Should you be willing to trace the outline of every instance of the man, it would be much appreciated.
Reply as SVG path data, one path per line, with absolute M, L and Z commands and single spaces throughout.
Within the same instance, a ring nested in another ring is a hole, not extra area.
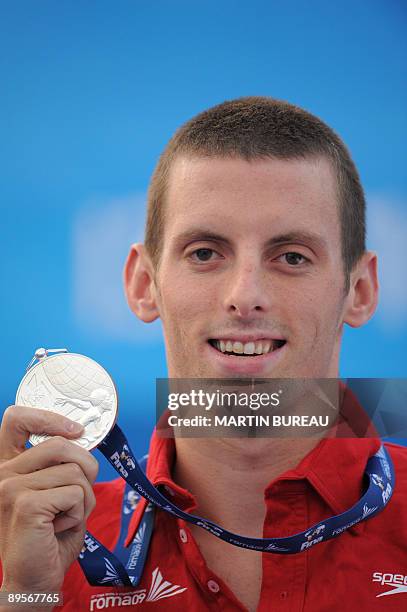
M 148 323 L 160 317 L 163 323 L 169 378 L 338 378 L 340 345 L 344 323 L 357 328 L 368 321 L 377 307 L 377 255 L 365 249 L 365 202 L 357 172 L 344 145 L 329 127 L 302 109 L 274 99 L 253 97 L 229 101 L 196 116 L 175 134 L 160 159 L 150 184 L 145 244 L 132 245 L 125 267 L 124 279 L 128 304 L 138 317 Z M 380 514 L 344 531 L 340 536 L 294 555 L 266 554 L 229 545 L 201 528 L 157 510 L 151 544 L 142 579 L 137 589 L 88 586 L 76 561 L 83 541 L 84 525 L 108 547 L 112 550 L 119 535 L 124 484 L 121 480 L 95 485 L 96 509 L 90 484 L 95 479 L 95 465 L 90 454 L 65 442 L 64 418 L 10 408 L 6 412 L 0 436 L 1 554 L 4 570 L 3 591 L 63 589 L 66 610 L 120 609 L 130 603 L 125 594 L 137 591 L 132 603 L 153 610 L 306 610 L 401 610 L 407 604 L 406 565 L 407 527 L 403 517 L 407 474 L 406 449 L 387 444 L 396 470 L 396 487 L 390 502 Z M 147 473 L 153 483 L 183 510 L 202 516 L 236 533 L 255 538 L 282 537 L 306 530 L 309 526 L 350 508 L 362 496 L 365 464 L 381 445 L 379 439 L 298 439 L 293 443 L 273 438 L 159 438 L 155 432 L 151 442 Z M 22 453 L 28 431 L 48 431 L 58 437 Z M 126 542 L 132 542 L 146 504 L 142 499 L 130 519 Z M 45 556 L 33 568 L 37 554 Z M 66 513 L 54 519 L 59 509 Z

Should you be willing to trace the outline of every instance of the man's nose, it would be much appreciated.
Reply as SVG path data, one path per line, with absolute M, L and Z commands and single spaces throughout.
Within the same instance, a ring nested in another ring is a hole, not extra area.
M 246 318 L 258 312 L 266 312 L 269 307 L 269 296 L 266 287 L 266 272 L 259 262 L 251 261 L 240 265 L 236 265 L 230 273 L 230 277 L 226 283 L 224 298 L 224 306 L 229 314 L 233 314 L 240 318 Z

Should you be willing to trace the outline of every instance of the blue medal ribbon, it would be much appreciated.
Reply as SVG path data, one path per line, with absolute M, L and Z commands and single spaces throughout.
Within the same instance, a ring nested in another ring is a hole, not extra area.
M 79 562 L 90 584 L 94 586 L 137 586 L 141 577 L 153 529 L 155 506 L 179 518 L 203 528 L 219 538 L 231 544 L 248 549 L 271 553 L 292 554 L 302 552 L 319 543 L 336 537 L 352 526 L 381 512 L 389 501 L 393 493 L 395 482 L 394 466 L 390 456 L 383 443 L 375 455 L 369 458 L 365 472 L 369 479 L 368 488 L 359 501 L 347 511 L 314 524 L 307 530 L 287 537 L 277 538 L 251 538 L 235 534 L 222 528 L 212 521 L 184 512 L 169 500 L 152 484 L 144 473 L 145 459 L 142 468 L 133 455 L 127 440 L 120 428 L 116 424 L 109 434 L 101 443 L 98 448 L 116 470 L 126 481 L 122 513 L 122 524 L 118 543 L 113 554 L 99 542 L 87 531 L 84 546 L 79 557 Z M 129 548 L 123 547 L 131 514 L 140 496 L 146 498 L 149 502 L 133 541 Z

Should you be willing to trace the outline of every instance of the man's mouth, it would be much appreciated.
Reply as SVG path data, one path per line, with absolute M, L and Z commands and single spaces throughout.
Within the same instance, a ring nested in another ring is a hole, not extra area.
M 267 354 L 282 347 L 287 341 L 283 339 L 273 339 L 264 338 L 257 340 L 244 342 L 237 339 L 209 339 L 209 343 L 214 348 L 223 354 L 236 356 L 247 357 Z

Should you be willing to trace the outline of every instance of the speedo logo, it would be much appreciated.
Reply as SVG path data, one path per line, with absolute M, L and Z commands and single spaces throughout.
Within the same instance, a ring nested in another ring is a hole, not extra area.
M 391 595 L 403 593 L 407 594 L 407 575 L 397 574 L 391 573 L 373 572 L 372 582 L 379 582 L 381 586 L 392 587 L 391 589 L 378 594 L 376 597 L 381 597 L 387 595 Z

